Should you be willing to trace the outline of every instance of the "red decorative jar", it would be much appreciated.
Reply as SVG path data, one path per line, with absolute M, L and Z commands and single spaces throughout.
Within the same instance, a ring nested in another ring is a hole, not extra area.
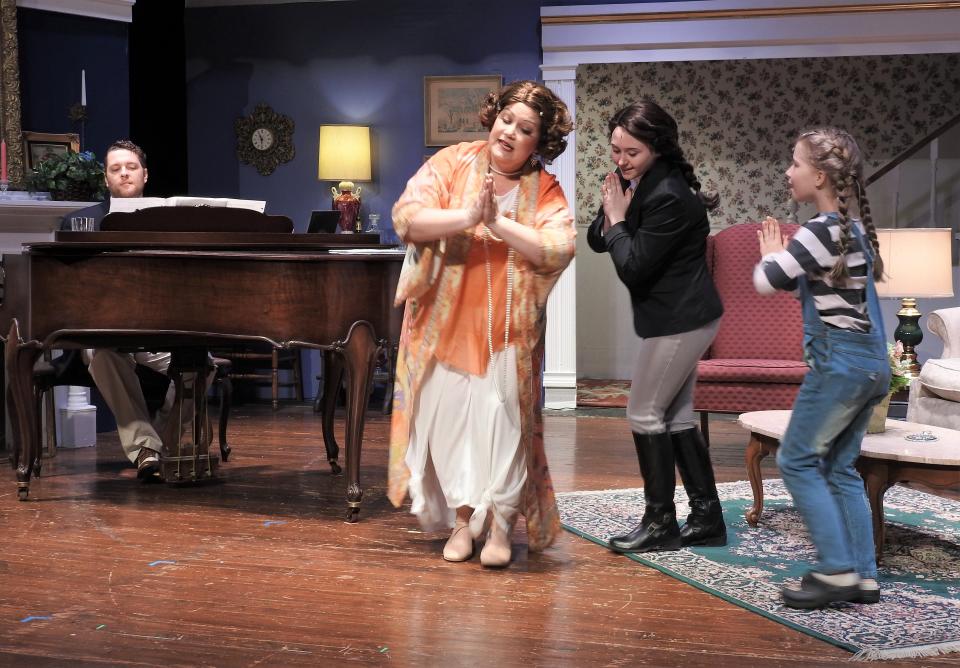
M 333 208 L 339 211 L 340 215 L 338 224 L 342 232 L 347 233 L 355 232 L 360 223 L 359 213 L 361 202 L 359 195 L 361 190 L 358 186 L 354 194 L 354 184 L 349 181 L 343 181 L 339 183 L 340 191 L 335 187 L 331 188 L 333 196 Z

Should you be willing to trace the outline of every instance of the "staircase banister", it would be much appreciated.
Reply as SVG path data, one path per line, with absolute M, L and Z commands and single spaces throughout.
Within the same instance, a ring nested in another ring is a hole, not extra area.
M 945 133 L 960 122 L 960 112 L 926 136 L 900 153 L 872 174 L 865 180 L 864 187 L 867 187 L 898 166 L 906 160 L 922 147 Z

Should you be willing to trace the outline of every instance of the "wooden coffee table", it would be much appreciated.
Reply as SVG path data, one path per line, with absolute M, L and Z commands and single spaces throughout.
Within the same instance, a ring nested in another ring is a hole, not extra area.
M 864 438 L 857 466 L 864 480 L 872 515 L 875 545 L 878 562 L 884 540 L 883 497 L 887 489 L 898 482 L 919 482 L 937 489 L 960 489 L 960 431 L 922 424 L 886 419 L 886 431 L 876 434 L 867 434 Z M 744 514 L 750 526 L 757 526 L 763 509 L 763 491 L 760 465 L 763 458 L 775 451 L 790 419 L 791 410 L 746 412 L 739 417 L 739 423 L 752 434 L 746 452 L 746 467 L 754 498 L 753 506 Z M 937 441 L 908 441 L 905 436 L 927 430 L 937 436 Z

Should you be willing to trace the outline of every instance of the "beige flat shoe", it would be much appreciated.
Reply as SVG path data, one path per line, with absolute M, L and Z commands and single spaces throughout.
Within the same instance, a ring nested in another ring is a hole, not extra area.
M 492 568 L 505 568 L 510 564 L 512 548 L 510 540 L 510 534 L 505 532 L 494 522 L 480 555 L 480 562 L 483 567 Z
M 443 550 L 443 559 L 450 562 L 461 562 L 471 559 L 474 553 L 474 541 L 468 529 L 468 524 L 457 521 L 449 539 L 446 543 Z

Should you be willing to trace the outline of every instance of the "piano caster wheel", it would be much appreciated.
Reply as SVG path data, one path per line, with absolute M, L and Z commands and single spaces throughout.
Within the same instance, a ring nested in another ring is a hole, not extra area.
M 29 492 L 29 488 L 25 487 L 20 487 L 17 491 L 18 500 L 22 502 L 27 500 Z
M 40 463 L 39 461 L 34 464 L 33 468 L 33 472 L 32 474 L 34 478 L 36 478 L 40 477 L 42 466 L 41 461 Z
M 231 452 L 231 449 L 229 445 L 224 445 L 221 449 L 221 457 L 223 462 L 226 463 L 228 459 Z
M 347 508 L 346 519 L 346 523 L 356 523 L 358 520 L 359 508 Z
M 330 465 L 332 476 L 339 476 L 342 472 L 342 468 L 335 459 L 331 459 L 327 461 Z

